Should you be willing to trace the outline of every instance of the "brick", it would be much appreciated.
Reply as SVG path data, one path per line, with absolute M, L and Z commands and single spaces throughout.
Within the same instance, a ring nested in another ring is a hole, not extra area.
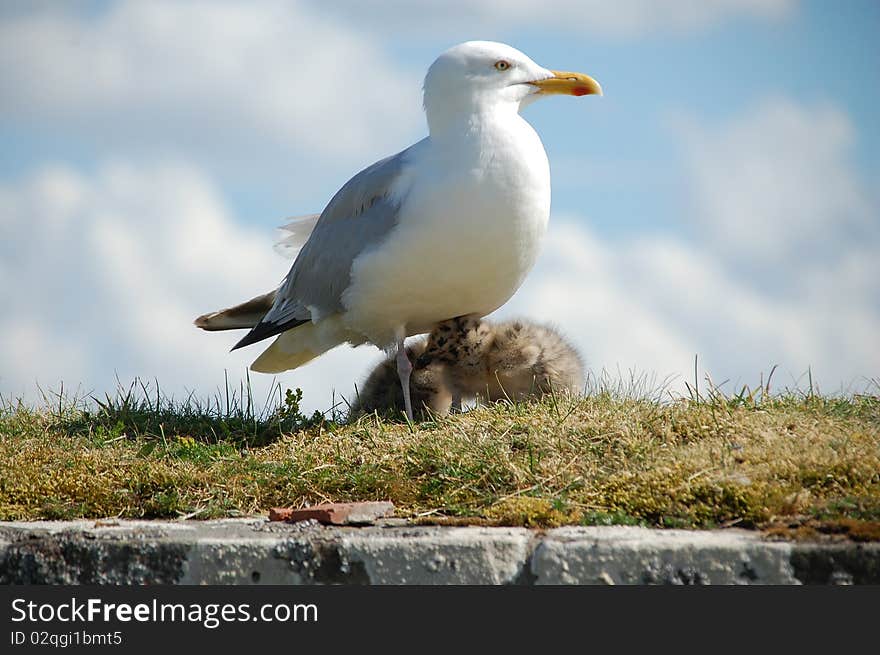
M 287 508 L 272 508 L 269 512 L 269 520 L 294 522 L 313 519 L 323 524 L 340 525 L 347 525 L 370 524 L 379 518 L 391 515 L 394 509 L 393 503 L 385 501 L 378 502 L 326 503 L 299 509 Z

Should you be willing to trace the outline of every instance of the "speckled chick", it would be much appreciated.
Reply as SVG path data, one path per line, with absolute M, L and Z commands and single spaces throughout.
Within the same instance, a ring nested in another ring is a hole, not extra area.
M 531 397 L 539 397 L 551 391 L 577 393 L 584 387 L 584 368 L 582 359 L 577 350 L 553 327 L 524 320 L 507 321 L 495 324 L 475 316 L 463 316 L 442 323 L 432 332 L 422 354 L 417 361 L 417 369 L 443 364 L 446 381 L 452 395 L 463 399 L 476 398 L 490 402 L 505 399 L 516 401 Z

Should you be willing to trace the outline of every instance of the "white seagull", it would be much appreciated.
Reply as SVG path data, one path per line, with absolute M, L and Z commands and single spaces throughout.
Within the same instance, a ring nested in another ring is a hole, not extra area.
M 536 260 L 549 217 L 551 191 L 548 159 L 538 134 L 518 113 L 525 105 L 548 94 L 601 95 L 601 85 L 585 74 L 547 70 L 508 44 L 475 40 L 449 48 L 430 66 L 424 82 L 424 106 L 430 135 L 399 153 L 375 163 L 348 180 L 325 207 L 279 288 L 236 307 L 198 317 L 195 324 L 208 330 L 252 327 L 232 350 L 278 335 L 276 339 L 250 366 L 256 372 L 277 373 L 299 367 L 342 342 L 357 345 L 368 342 L 390 351 L 397 348 L 397 366 L 408 418 L 413 418 L 408 382 L 412 368 L 404 346 L 405 337 L 431 331 L 439 322 L 467 314 L 485 316 L 504 304 L 515 293 Z

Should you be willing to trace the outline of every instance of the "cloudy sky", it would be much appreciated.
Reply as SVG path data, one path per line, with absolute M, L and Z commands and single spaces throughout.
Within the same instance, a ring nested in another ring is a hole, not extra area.
M 261 347 L 228 353 L 240 334 L 199 332 L 192 318 L 275 287 L 291 265 L 271 247 L 284 217 L 320 211 L 337 188 L 360 168 L 424 136 L 420 81 L 434 57 L 452 44 L 471 39 L 501 40 L 517 47 L 546 67 L 587 72 L 603 83 L 605 98 L 549 98 L 525 110 L 550 155 L 553 178 L 552 220 L 540 261 L 516 296 L 497 313 L 555 322 L 576 342 L 592 369 L 690 380 L 695 357 L 717 383 L 754 384 L 775 365 L 777 386 L 806 386 L 808 369 L 823 392 L 860 388 L 880 376 L 880 54 L 880 4 L 870 0 L 835 3 L 788 0 L 446 0 L 369 2 L 167 0 L 54 2 L 6 0 L 0 11 L 0 396 L 37 399 L 39 387 L 101 393 L 137 376 L 158 382 L 167 394 L 212 396 L 225 378 L 238 381 Z M 381 353 L 370 347 L 338 348 L 310 365 L 277 378 L 286 387 L 302 387 L 308 409 L 328 409 L 335 395 L 349 395 Z M 256 393 L 265 393 L 273 379 L 254 373 Z

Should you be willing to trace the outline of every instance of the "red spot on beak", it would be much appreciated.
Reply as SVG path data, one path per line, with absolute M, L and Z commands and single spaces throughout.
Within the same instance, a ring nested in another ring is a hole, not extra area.
M 571 92 L 572 95 L 577 96 L 581 96 L 586 95 L 590 93 L 590 89 L 586 87 L 574 87 Z

